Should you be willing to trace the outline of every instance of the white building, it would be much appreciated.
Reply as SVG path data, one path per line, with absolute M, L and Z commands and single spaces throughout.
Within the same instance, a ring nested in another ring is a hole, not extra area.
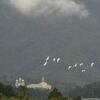
M 42 82 L 41 82 L 37 84 L 31 84 L 27 85 L 27 88 L 38 89 L 42 89 L 51 90 L 52 86 L 45 82 L 44 77 L 42 77 Z
M 25 82 L 24 79 L 20 78 L 17 80 L 16 80 L 15 84 L 16 88 L 17 88 L 21 86 L 25 86 Z

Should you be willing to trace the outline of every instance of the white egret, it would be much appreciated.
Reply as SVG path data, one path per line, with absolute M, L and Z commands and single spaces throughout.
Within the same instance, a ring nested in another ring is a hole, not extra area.
M 48 62 L 47 61 L 42 65 L 46 66 Z
M 69 66 L 68 69 L 69 70 L 73 67 L 71 66 Z
M 60 59 L 61 58 L 57 58 L 57 63 L 59 63 Z
M 86 70 L 82 70 L 82 72 L 86 72 Z
M 48 56 L 47 55 L 46 61 L 48 61 L 50 57 Z
M 56 60 L 56 58 L 53 58 L 53 62 L 57 61 Z
M 83 66 L 84 63 L 80 63 L 79 65 L 80 67 Z
M 92 62 L 91 65 L 92 68 L 94 66 L 94 62 Z
M 76 64 L 72 67 L 77 67 L 78 64 Z

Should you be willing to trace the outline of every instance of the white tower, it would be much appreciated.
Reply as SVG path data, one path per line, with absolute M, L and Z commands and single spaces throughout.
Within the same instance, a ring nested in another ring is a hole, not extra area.
M 17 79 L 15 85 L 17 89 L 18 87 L 18 81 Z

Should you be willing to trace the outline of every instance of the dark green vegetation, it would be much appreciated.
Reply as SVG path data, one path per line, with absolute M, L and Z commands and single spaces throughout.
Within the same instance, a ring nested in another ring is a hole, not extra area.
M 60 93 L 62 92 L 60 92 L 55 88 L 54 87 L 53 91 L 50 92 L 48 98 L 48 100 L 80 100 L 82 99 L 78 96 L 70 97 L 65 97 Z
M 5 85 L 1 83 L 0 84 L 0 100 L 81 100 L 81 98 L 77 96 L 78 97 L 73 96 L 75 97 L 64 97 L 61 92 L 57 91 L 59 90 L 55 88 L 51 91 L 49 92 L 48 90 L 48 95 L 46 90 L 46 92 L 42 92 L 45 90 L 39 90 L 41 92 L 36 92 L 38 93 L 40 94 L 36 94 L 37 93 L 34 91 L 38 91 L 37 90 L 33 90 L 34 92 L 34 93 L 32 96 L 31 93 L 33 92 L 29 91 L 26 87 L 19 87 L 18 89 L 14 88 L 13 87 L 9 85 Z
M 1 83 L 0 84 L 0 96 L 5 96 L 9 97 L 17 95 L 16 94 L 13 88 L 11 88 L 13 87 L 9 85 L 5 85 Z

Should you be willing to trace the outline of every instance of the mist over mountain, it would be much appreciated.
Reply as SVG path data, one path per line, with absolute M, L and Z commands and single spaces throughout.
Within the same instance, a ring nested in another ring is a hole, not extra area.
M 98 81 L 100 80 L 100 67 L 99 69 L 100 61 L 100 43 L 99 45 L 100 39 L 100 19 L 99 21 L 100 15 L 99 11 L 100 7 L 100 1 L 98 0 L 66 0 L 62 0 L 62 2 L 54 0 L 54 4 L 52 0 L 48 1 L 41 2 L 41 0 L 37 0 L 37 2 L 34 1 L 36 0 L 28 0 L 34 4 L 32 4 L 28 2 L 26 5 L 25 0 L 22 0 L 23 2 L 20 3 L 21 0 L 4 0 L 0 0 L 0 76 L 7 75 L 8 77 L 12 76 L 15 78 L 19 76 L 21 76 L 29 78 L 34 80 L 35 79 L 39 79 L 42 77 L 40 76 L 45 76 L 47 80 L 51 81 L 55 81 L 56 80 L 62 82 L 72 82 L 76 84 L 82 84 L 91 82 Z M 65 70 L 67 66 L 76 63 L 84 62 L 88 66 L 92 61 L 95 62 L 95 67 L 92 69 L 89 68 L 86 73 L 82 73 L 81 74 L 80 69 L 69 71 Z M 53 57 L 60 57 L 62 61 L 58 64 L 54 63 L 51 61 Z M 50 60 L 46 68 L 43 65 L 47 56 L 50 56 Z M 63 4 L 66 3 L 66 5 Z

